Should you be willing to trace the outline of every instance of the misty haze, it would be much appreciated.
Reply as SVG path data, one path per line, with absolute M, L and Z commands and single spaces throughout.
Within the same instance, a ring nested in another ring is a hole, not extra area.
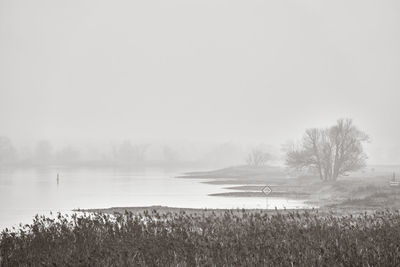
M 367 1 L 227 1 L 223 0 L 187 1 L 100 1 L 0 0 L 0 266 L 54 265 L 61 266 L 400 266 L 400 210 L 400 3 L 393 0 Z

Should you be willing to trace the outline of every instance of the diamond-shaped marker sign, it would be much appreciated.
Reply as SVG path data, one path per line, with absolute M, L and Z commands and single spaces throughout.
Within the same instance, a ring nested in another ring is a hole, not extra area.
M 271 186 L 270 188 L 267 184 L 267 186 L 263 187 L 262 191 L 267 197 L 271 192 L 272 194 L 272 191 Z

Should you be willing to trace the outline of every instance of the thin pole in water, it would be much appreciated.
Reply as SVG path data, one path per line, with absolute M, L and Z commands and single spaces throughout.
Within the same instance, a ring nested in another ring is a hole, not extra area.
M 272 191 L 271 187 L 267 185 L 265 186 L 261 189 L 261 192 L 265 194 L 266 198 L 266 209 L 268 209 L 268 196 Z

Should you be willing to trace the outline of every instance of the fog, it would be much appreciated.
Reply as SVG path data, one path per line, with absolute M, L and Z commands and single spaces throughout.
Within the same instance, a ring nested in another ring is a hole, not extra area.
M 0 136 L 7 136 L 23 157 L 29 158 L 37 152 L 38 142 L 45 139 L 51 144 L 54 157 L 75 157 L 78 150 L 81 157 L 90 159 L 107 158 L 115 148 L 120 149 L 122 144 L 149 145 L 146 158 L 155 161 L 167 158 L 184 161 L 220 161 L 209 157 L 222 146 L 221 165 L 239 164 L 251 148 L 263 144 L 279 158 L 280 146 L 289 140 L 299 139 L 306 128 L 329 126 L 342 116 L 352 118 L 357 126 L 371 136 L 371 142 L 366 147 L 369 157 L 369 163 L 394 164 L 400 163 L 400 121 L 399 110 L 400 62 L 400 3 L 396 1 L 208 1 L 87 1 L 10 1 L 0 0 Z

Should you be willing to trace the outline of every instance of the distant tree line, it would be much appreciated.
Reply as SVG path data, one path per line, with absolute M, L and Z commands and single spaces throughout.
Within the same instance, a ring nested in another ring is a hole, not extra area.
M 306 130 L 303 137 L 298 143 L 289 145 L 285 151 L 285 161 L 289 169 L 316 173 L 324 181 L 335 181 L 341 176 L 345 176 L 350 172 L 359 170 L 365 167 L 367 156 L 362 146 L 369 141 L 368 135 L 355 126 L 351 119 L 339 119 L 336 124 L 326 128 L 313 128 Z M 9 138 L 0 136 L 0 165 L 17 163 L 38 165 L 61 164 L 73 164 L 85 162 L 97 162 L 97 164 L 122 164 L 126 165 L 143 164 L 148 161 L 148 154 L 149 144 L 133 144 L 128 140 L 112 145 L 110 150 L 100 148 L 101 152 L 97 151 L 94 158 L 89 158 L 80 151 L 72 146 L 65 146 L 56 150 L 48 140 L 39 141 L 33 149 L 19 153 Z M 197 162 L 204 162 L 208 164 L 214 162 L 221 162 L 227 166 L 234 161 L 240 164 L 240 156 L 243 163 L 243 151 L 232 143 L 224 143 L 213 147 L 197 158 Z M 260 145 L 250 150 L 245 159 L 245 163 L 251 167 L 258 167 L 265 166 L 274 159 L 267 146 Z M 165 164 L 179 162 L 180 158 L 176 150 L 168 146 L 161 146 L 159 154 Z
M 83 159 L 82 154 L 80 150 L 70 145 L 64 146 L 58 149 L 54 148 L 50 141 L 46 140 L 39 140 L 32 149 L 25 149 L 19 153 L 8 137 L 0 137 L 0 165 L 9 164 L 47 165 L 58 164 L 75 164 L 87 161 L 91 161 L 94 159 Z M 146 159 L 146 155 L 145 155 L 148 145 L 132 145 L 129 141 L 125 141 L 116 147 L 113 147 L 112 152 L 108 155 L 102 154 L 101 161 L 118 162 L 127 164 L 134 163 L 143 163 Z M 99 156 L 97 156 L 97 160 L 99 160 Z
M 133 162 L 140 162 L 140 163 L 145 161 L 146 150 L 147 150 L 149 146 L 148 144 L 132 145 L 130 141 L 126 140 L 123 143 L 117 147 L 113 146 L 113 155 L 115 160 L 126 163 Z
M 33 144 L 29 144 L 16 148 L 8 137 L 0 137 L 0 165 L 29 166 L 64 165 L 95 166 L 122 165 L 142 166 L 146 165 L 169 166 L 194 166 L 198 165 L 203 166 L 230 166 L 235 159 L 239 159 L 236 164 L 240 164 L 240 160 L 243 156 L 239 147 L 232 143 L 225 143 L 202 147 L 198 148 L 190 144 L 186 146 L 181 144 L 174 146 L 164 144 L 154 145 L 143 143 L 132 143 L 129 139 L 118 143 L 101 143 L 95 146 L 89 145 L 81 146 L 67 145 L 55 146 L 48 140 L 40 140 Z

